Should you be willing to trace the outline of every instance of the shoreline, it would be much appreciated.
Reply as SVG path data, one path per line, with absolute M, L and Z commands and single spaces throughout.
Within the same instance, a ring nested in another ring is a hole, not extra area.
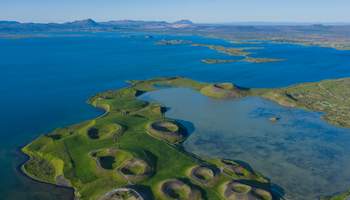
M 28 161 L 30 160 L 30 156 L 26 154 L 22 151 L 22 149 L 24 146 L 20 147 L 19 146 L 16 150 L 22 157 L 23 155 L 24 160 L 16 166 L 16 171 L 18 171 L 20 175 L 34 182 L 44 185 L 48 186 L 52 186 L 70 191 L 72 192 L 71 198 L 68 200 L 77 200 L 74 194 L 75 194 L 75 189 L 72 187 L 55 184 L 49 183 L 42 180 L 36 178 L 32 176 L 28 173 L 26 171 L 24 168 L 24 164 Z

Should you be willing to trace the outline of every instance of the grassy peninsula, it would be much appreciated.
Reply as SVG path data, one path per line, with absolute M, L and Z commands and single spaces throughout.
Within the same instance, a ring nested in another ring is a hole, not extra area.
M 260 96 L 275 101 L 284 106 L 296 107 L 325 112 L 324 118 L 331 123 L 341 126 L 350 127 L 350 105 L 347 100 L 350 96 L 350 79 L 327 80 L 316 83 L 307 83 L 279 89 L 253 89 L 243 88 L 230 83 L 219 83 L 213 84 L 197 82 L 189 79 L 178 77 L 160 78 L 142 81 L 131 81 L 129 86 L 118 90 L 102 92 L 89 100 L 89 104 L 107 111 L 104 115 L 69 127 L 57 129 L 48 134 L 40 136 L 21 150 L 30 158 L 22 167 L 24 173 L 36 180 L 53 184 L 66 186 L 74 188 L 77 199 L 85 200 L 140 199 L 188 200 L 203 199 L 213 200 L 220 199 L 235 199 L 239 198 L 269 200 L 281 198 L 272 193 L 269 180 L 253 170 L 237 161 L 214 158 L 201 158 L 185 151 L 181 144 L 189 134 L 184 126 L 175 120 L 164 117 L 165 108 L 158 104 L 142 101 L 136 98 L 141 94 L 159 89 L 159 86 L 174 87 L 184 87 L 194 89 L 207 96 L 220 99 L 231 98 L 241 98 L 247 96 Z M 342 194 L 342 196 L 331 198 L 345 200 L 348 194 Z
M 106 113 L 100 117 L 68 127 L 57 129 L 48 134 L 41 136 L 23 148 L 23 152 L 29 156 L 29 160 L 22 166 L 23 171 L 29 176 L 37 180 L 53 184 L 68 186 L 74 188 L 76 198 L 83 200 L 109 200 L 117 198 L 126 199 L 220 199 L 234 199 L 238 197 L 253 198 L 265 200 L 279 199 L 270 192 L 270 184 L 268 180 L 250 168 L 231 160 L 211 159 L 200 158 L 184 151 L 181 144 L 187 137 L 187 130 L 176 121 L 164 117 L 165 108 L 157 104 L 138 100 L 137 96 L 146 92 L 156 90 L 156 86 L 185 87 L 191 88 L 214 96 L 221 92 L 226 93 L 218 97 L 233 97 L 239 91 L 231 85 L 227 84 L 213 86 L 209 84 L 196 82 L 188 79 L 175 77 L 176 78 L 163 78 L 144 81 L 130 81 L 130 86 L 119 90 L 100 93 L 90 99 L 89 103 L 95 107 L 104 109 Z M 212 86 L 215 91 L 214 93 L 209 92 Z

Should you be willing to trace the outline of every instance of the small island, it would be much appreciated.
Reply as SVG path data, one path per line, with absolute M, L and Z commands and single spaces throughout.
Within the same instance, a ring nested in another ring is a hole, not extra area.
M 244 48 L 226 47 L 218 45 L 200 44 L 192 44 L 192 46 L 197 47 L 205 47 L 218 52 L 226 54 L 232 56 L 247 56 L 251 54 L 251 53 L 246 50 L 252 49 L 250 48 L 252 47 Z
M 284 59 L 268 58 L 259 58 L 249 57 L 246 57 L 240 61 L 252 63 L 264 63 L 279 62 L 284 61 Z
M 64 128 L 57 129 L 36 139 L 21 150 L 30 157 L 22 167 L 24 173 L 35 180 L 56 185 L 74 188 L 76 199 L 87 200 L 138 199 L 190 200 L 205 199 L 209 200 L 224 199 L 240 199 L 278 200 L 282 197 L 272 191 L 270 181 L 247 165 L 243 165 L 236 161 L 219 158 L 203 158 L 185 151 L 182 146 L 189 133 L 185 126 L 173 119 L 169 119 L 164 116 L 165 108 L 158 104 L 140 100 L 136 97 L 142 94 L 159 89 L 159 86 L 191 88 L 209 97 L 219 99 L 242 98 L 248 96 L 259 96 L 275 101 L 284 106 L 298 107 L 325 112 L 324 118 L 330 123 L 350 128 L 350 105 L 347 100 L 350 96 L 350 79 L 329 80 L 316 83 L 309 83 L 278 89 L 253 89 L 243 88 L 230 83 L 203 83 L 180 77 L 159 78 L 142 81 L 129 81 L 129 86 L 117 90 L 113 90 L 100 93 L 90 99 L 89 103 L 93 106 L 105 110 L 105 114 L 97 118 Z M 350 195 L 344 194 L 339 198 L 329 198 L 344 200 Z
M 177 40 L 173 39 L 175 40 L 167 40 L 163 39 L 161 40 L 156 42 L 156 45 L 165 45 L 163 46 L 177 45 L 190 44 L 193 42 L 186 40 L 181 40 L 175 39 Z
M 203 59 L 200 61 L 206 64 L 219 64 L 230 63 L 239 62 L 239 60 L 235 60 L 229 59 L 231 60 L 219 59 Z

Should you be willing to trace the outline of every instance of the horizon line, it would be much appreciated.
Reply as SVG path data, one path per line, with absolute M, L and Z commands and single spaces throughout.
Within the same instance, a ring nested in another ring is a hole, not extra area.
M 79 21 L 90 20 L 92 20 L 98 23 L 113 21 L 132 21 L 155 22 L 159 22 L 174 23 L 183 20 L 187 20 L 193 22 L 194 24 L 198 24 L 229 25 L 241 24 L 258 25 L 264 24 L 287 25 L 292 25 L 292 24 L 296 25 L 300 24 L 301 25 L 314 25 L 318 24 L 333 25 L 350 25 L 350 21 L 295 21 L 290 20 L 286 21 L 281 21 L 261 20 L 263 21 L 257 20 L 251 20 L 247 21 L 243 20 L 238 21 L 206 22 L 202 22 L 194 21 L 190 19 L 182 19 L 171 21 L 172 20 L 150 19 L 116 19 L 96 20 L 92 18 L 81 18 L 79 19 L 63 21 L 56 20 L 58 21 L 30 21 L 20 20 L 4 19 L 0 19 L 0 22 L 12 22 L 27 23 L 44 24 L 48 24 L 52 23 L 61 24 Z

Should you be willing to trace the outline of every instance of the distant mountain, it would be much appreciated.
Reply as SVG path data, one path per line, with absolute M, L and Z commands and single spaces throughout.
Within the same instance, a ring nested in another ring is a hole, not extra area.
M 15 21 L 0 21 L 0 26 L 3 25 L 8 25 L 21 24 L 19 22 Z
M 61 25 L 69 26 L 82 27 L 95 27 L 99 26 L 99 24 L 93 20 L 91 19 L 84 19 L 86 20 L 81 20 L 70 22 L 68 22 Z
M 188 20 L 179 20 L 181 21 L 177 21 L 171 24 L 170 27 L 177 28 L 187 28 L 193 26 L 194 24 L 192 21 Z
M 173 23 L 174 24 L 182 24 L 193 25 L 194 23 L 192 21 L 188 20 L 180 20 Z
M 164 21 L 152 21 L 130 20 L 122 20 L 102 22 L 97 22 L 91 19 L 85 19 L 71 22 L 61 23 L 46 23 L 48 24 L 40 23 L 22 23 L 14 21 L 0 21 L 0 32 L 5 32 L 36 31 L 87 31 L 91 30 L 100 31 L 109 31 L 119 29 L 168 29 L 177 28 L 175 29 L 183 28 L 187 28 L 194 25 L 191 21 L 187 20 L 181 20 L 173 23 L 169 23 Z
M 294 43 L 310 45 L 316 45 L 336 48 L 350 50 L 350 25 L 343 24 L 339 25 L 323 24 L 308 24 L 300 25 L 289 23 L 290 24 L 252 23 L 230 24 L 196 24 L 189 20 L 182 20 L 171 23 L 163 21 L 122 20 L 102 22 L 97 22 L 91 19 L 87 19 L 64 23 L 22 23 L 14 21 L 0 21 L 0 37 L 6 37 L 15 36 L 23 34 L 44 34 L 50 32 L 76 32 L 103 31 L 107 32 L 120 31 L 132 31 L 166 33 L 172 34 L 173 33 L 207 35 L 232 40 L 268 40 L 285 43 Z

